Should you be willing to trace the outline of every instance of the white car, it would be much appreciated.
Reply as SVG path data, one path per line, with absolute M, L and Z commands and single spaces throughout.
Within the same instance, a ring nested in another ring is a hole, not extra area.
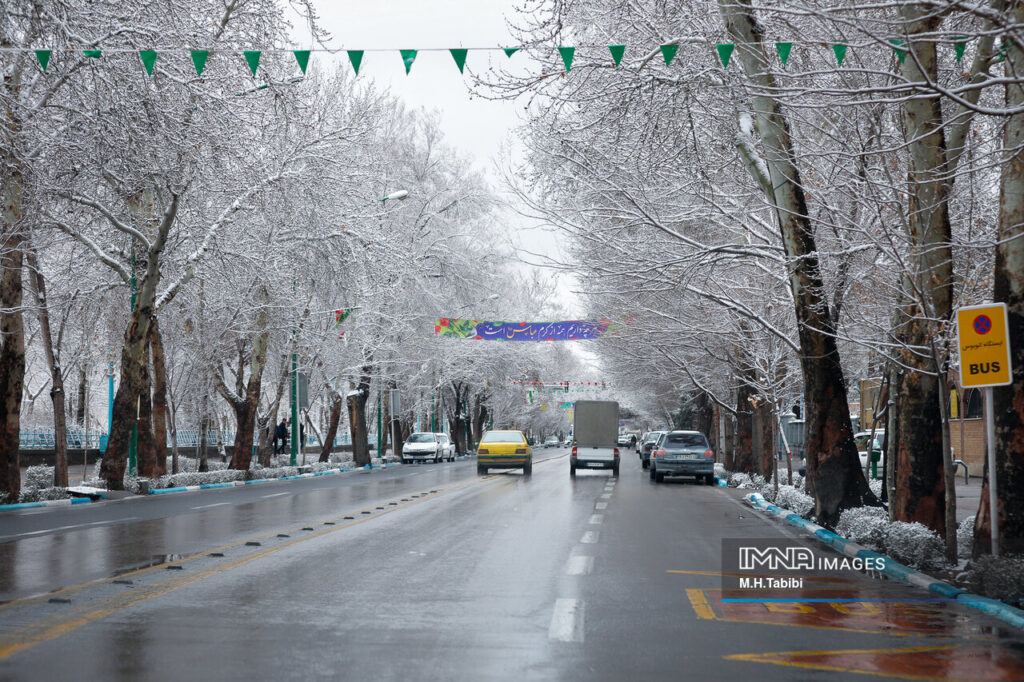
M 544 442 L 544 447 L 546 448 L 555 447 L 559 447 L 560 443 L 559 439 L 555 436 L 549 436 Z
M 455 453 L 455 447 L 446 434 L 440 433 L 418 432 L 410 435 L 403 446 L 402 456 L 405 461 L 432 461 L 436 463 L 443 460 L 454 461 Z
M 862 470 L 868 465 L 868 443 L 871 438 L 871 431 L 863 431 L 855 434 L 854 438 L 858 451 Z M 885 432 L 883 429 L 876 429 L 874 433 L 875 437 L 874 444 L 872 449 L 881 453 Z

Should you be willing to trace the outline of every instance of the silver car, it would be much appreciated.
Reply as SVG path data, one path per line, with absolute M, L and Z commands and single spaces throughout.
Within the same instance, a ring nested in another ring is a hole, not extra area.
M 715 485 L 714 468 L 714 453 L 711 449 L 707 439 L 702 433 L 695 431 L 671 431 L 662 434 L 651 450 L 650 467 L 650 479 L 661 483 L 666 476 L 682 476 L 695 477 L 698 482 L 702 481 L 708 485 Z
M 402 456 L 405 461 L 432 461 L 436 463 L 454 456 L 450 453 L 454 448 L 449 449 L 450 442 L 445 434 L 440 434 L 424 432 L 410 434 L 403 447 Z

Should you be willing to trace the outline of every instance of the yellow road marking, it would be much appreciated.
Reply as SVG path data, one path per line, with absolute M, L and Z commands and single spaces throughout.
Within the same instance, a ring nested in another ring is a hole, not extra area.
M 500 476 L 474 479 L 409 502 L 384 509 L 377 513 L 337 526 L 311 533 L 225 563 L 220 563 L 209 569 L 179 576 L 101 600 L 77 611 L 37 621 L 5 634 L 0 639 L 0 651 L 0 661 L 44 642 L 55 639 L 126 608 L 202 580 L 216 574 L 228 571 L 292 546 L 379 518 L 388 513 L 400 510 L 485 481 L 501 480 Z M 204 558 L 215 552 L 244 545 L 244 541 L 197 554 L 182 562 L 169 562 L 178 565 Z M 120 575 L 117 579 L 144 574 L 165 566 L 162 564 Z M 6 608 L 52 596 L 55 592 L 7 603 Z M 60 592 L 68 592 L 111 580 L 105 579 L 67 588 Z M 259 538 L 277 537 L 276 532 Z M 339 518 L 359 512 L 350 512 L 334 518 Z
M 723 656 L 724 659 L 751 662 L 768 663 L 790 667 L 860 674 L 891 678 L 913 680 L 934 680 L 933 676 L 923 676 L 868 670 L 818 663 L 802 662 L 780 657 L 861 655 L 900 654 L 945 651 L 953 650 L 955 646 L 927 646 L 923 647 L 884 649 L 861 649 L 775 652 L 754 654 L 736 654 Z
M 672 574 L 695 575 L 701 575 L 723 577 L 775 577 L 768 574 L 734 573 L 717 571 L 695 570 L 681 570 L 669 569 L 665 572 Z M 835 582 L 843 584 L 852 584 L 852 581 L 846 578 L 830 577 L 821 577 L 809 576 L 802 579 L 811 582 Z M 819 589 L 831 589 L 829 588 L 816 588 Z
M 691 588 L 687 590 L 687 594 L 696 613 L 699 618 L 709 620 L 718 620 L 718 618 L 703 592 L 703 590 Z

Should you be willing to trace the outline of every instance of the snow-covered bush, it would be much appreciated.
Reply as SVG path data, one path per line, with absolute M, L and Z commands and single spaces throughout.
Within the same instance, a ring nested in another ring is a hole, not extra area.
M 880 507 L 855 507 L 843 511 L 836 526 L 836 533 L 856 543 L 868 546 L 877 550 L 881 548 L 885 526 L 889 523 L 887 511 Z
M 957 530 L 958 556 L 963 559 L 968 559 L 972 556 L 973 546 L 973 536 L 975 521 L 975 516 L 971 515 L 959 523 Z
M 1012 554 L 998 557 L 987 555 L 981 557 L 970 565 L 968 581 L 970 591 L 989 597 L 1021 606 L 1021 602 L 1024 598 L 1024 555 Z
M 915 568 L 924 569 L 946 566 L 944 542 L 936 533 L 920 523 L 892 522 L 883 527 L 882 551 L 899 562 Z
M 870 489 L 875 496 L 880 499 L 882 494 L 883 481 L 880 479 L 869 479 L 868 483 Z
M 794 486 L 780 484 L 777 496 L 775 496 L 774 503 L 779 506 L 790 510 L 804 517 L 814 510 L 815 503 L 813 498 Z
M 714 475 L 719 478 L 724 478 L 727 476 L 727 472 L 724 466 L 721 462 L 714 462 Z
M 54 474 L 54 467 L 42 465 L 28 467 L 26 474 L 26 479 L 19 496 L 19 503 L 66 499 L 68 495 L 66 488 L 53 486 Z

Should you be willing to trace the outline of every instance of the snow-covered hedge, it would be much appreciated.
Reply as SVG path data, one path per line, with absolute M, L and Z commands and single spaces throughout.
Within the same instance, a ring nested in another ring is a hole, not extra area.
M 922 524 L 895 521 L 889 522 L 887 510 L 879 507 L 858 507 L 844 510 L 836 527 L 836 533 L 852 541 L 887 555 L 901 563 L 919 569 L 938 568 L 946 565 L 944 543 L 936 533 Z
M 815 506 L 814 499 L 801 490 L 794 486 L 779 484 L 778 494 L 773 501 L 774 504 L 788 509 L 802 516 L 806 516 L 814 510 Z
M 66 488 L 53 486 L 54 474 L 54 467 L 40 465 L 27 467 L 25 485 L 22 487 L 18 501 L 22 503 L 67 499 L 69 496 Z
M 985 596 L 1021 606 L 1024 601 L 1024 554 L 996 556 L 986 555 L 972 562 L 968 576 L 968 586 L 971 591 Z
M 975 515 L 971 515 L 959 523 L 957 531 L 958 553 L 959 558 L 964 559 L 968 559 L 972 556 L 974 536 Z

